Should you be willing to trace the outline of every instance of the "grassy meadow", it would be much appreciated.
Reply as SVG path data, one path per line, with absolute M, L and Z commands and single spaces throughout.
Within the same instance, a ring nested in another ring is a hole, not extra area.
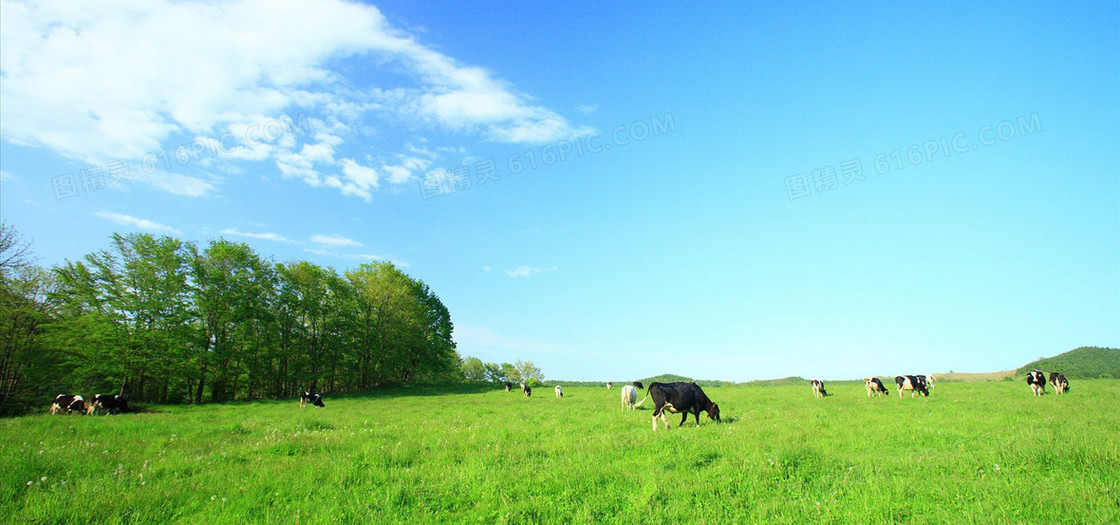
M 1075 380 L 1071 394 L 1033 397 L 1023 382 L 939 383 L 930 398 L 866 398 L 862 383 L 828 384 L 830 398 L 814 399 L 808 386 L 704 388 L 722 410 L 723 425 L 702 417 L 700 428 L 691 424 L 651 432 L 651 400 L 634 412 L 620 412 L 619 389 L 571 387 L 557 400 L 549 386 L 536 389 L 532 398 L 498 389 L 470 387 L 413 387 L 354 397 L 326 397 L 326 409 L 298 409 L 297 399 L 207 406 L 151 406 L 143 413 L 96 417 L 39 415 L 0 420 L 0 513 L 9 523 L 658 523 L 1120 523 L 1120 380 Z

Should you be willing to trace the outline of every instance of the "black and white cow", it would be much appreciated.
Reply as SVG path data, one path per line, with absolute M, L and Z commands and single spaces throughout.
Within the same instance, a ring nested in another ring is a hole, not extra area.
M 325 408 L 325 404 L 323 402 L 320 394 L 306 391 L 301 393 L 300 400 L 300 409 L 304 408 L 309 403 L 314 406 Z
M 1069 384 L 1067 378 L 1060 372 L 1051 372 L 1049 376 L 1049 384 L 1054 387 L 1055 390 L 1059 395 L 1069 391 Z
M 563 397 L 562 385 L 556 385 L 554 389 L 556 397 L 559 398 Z
M 513 383 L 509 382 L 504 382 L 505 390 L 508 392 L 512 391 Z
M 74 395 L 58 394 L 52 403 L 50 410 L 50 414 L 62 413 L 69 414 L 76 411 L 84 414 L 87 410 L 84 399 L 81 395 Z
M 897 385 L 900 398 L 902 398 L 902 392 L 905 390 L 911 391 L 911 397 L 913 398 L 915 393 L 921 395 L 928 396 L 929 392 L 926 386 L 925 381 L 914 375 L 908 375 L 904 376 L 896 376 L 895 379 Z
M 818 379 L 814 379 L 810 381 L 815 398 L 822 398 L 827 396 L 827 393 L 824 387 L 824 383 Z
M 1046 378 L 1044 373 L 1038 369 L 1034 369 L 1028 373 L 1026 381 L 1032 391 L 1033 395 L 1038 396 L 1044 395 L 1045 393 Z
M 875 395 L 889 394 L 889 392 L 878 378 L 874 377 L 865 378 L 865 385 L 868 397 L 872 397 L 873 393 Z
M 611 389 L 613 384 L 611 383 L 613 382 L 607 382 L 606 384 L 606 388 L 609 389 Z
M 644 389 L 644 384 L 640 381 L 635 381 L 631 384 L 636 390 L 640 390 Z
M 102 410 L 106 411 L 110 415 L 119 413 L 123 411 L 126 412 L 130 410 L 128 403 L 125 397 L 117 394 L 96 394 L 87 412 L 92 415 Z
M 522 388 L 523 392 L 526 397 L 531 397 L 532 391 L 531 386 L 523 383 Z
M 682 382 L 668 383 L 653 382 L 649 385 L 646 398 L 652 396 L 655 404 L 652 422 L 654 432 L 657 428 L 657 418 L 660 416 L 665 427 L 668 431 L 669 425 L 664 412 L 683 413 L 682 422 L 677 426 L 682 426 L 690 413 L 694 415 L 698 427 L 700 411 L 707 412 L 708 417 L 717 422 L 721 422 L 718 405 L 710 400 L 695 382 L 686 383 Z

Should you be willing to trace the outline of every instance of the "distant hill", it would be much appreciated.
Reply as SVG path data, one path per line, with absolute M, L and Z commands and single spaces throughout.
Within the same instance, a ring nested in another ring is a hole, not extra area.
M 797 376 L 791 376 L 789 377 L 776 379 L 762 380 L 756 380 L 746 383 L 751 386 L 775 386 L 798 385 L 808 384 L 810 380 Z
M 1037 368 L 1045 372 L 1058 371 L 1071 379 L 1120 378 L 1120 349 L 1096 347 L 1081 347 L 1052 357 L 1040 359 L 1027 364 L 1016 370 L 1017 375 L 1025 375 L 1028 371 Z

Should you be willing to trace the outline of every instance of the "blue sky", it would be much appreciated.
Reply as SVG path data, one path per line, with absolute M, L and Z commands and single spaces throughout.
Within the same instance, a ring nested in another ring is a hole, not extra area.
M 278 261 L 307 260 L 341 271 L 375 259 L 392 261 L 431 285 L 451 311 L 460 354 L 494 362 L 534 361 L 549 379 L 627 380 L 663 373 L 739 381 L 797 375 L 836 379 L 903 373 L 1000 371 L 1084 345 L 1120 346 L 1120 9 L 1113 2 L 904 5 L 900 3 L 668 6 L 381 2 L 375 5 L 332 1 L 100 2 L 61 7 L 4 0 L 0 6 L 0 216 L 30 241 L 45 267 L 104 248 L 113 232 L 145 231 L 203 243 L 224 236 Z

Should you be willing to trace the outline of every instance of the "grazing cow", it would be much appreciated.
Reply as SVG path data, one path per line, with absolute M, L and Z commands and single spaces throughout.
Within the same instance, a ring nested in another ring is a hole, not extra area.
M 300 404 L 300 408 L 304 408 L 308 402 L 314 406 L 325 408 L 325 406 L 323 402 L 320 394 L 316 393 L 313 394 L 306 391 L 301 393 Z
M 878 378 L 872 377 L 868 378 L 865 378 L 865 385 L 868 397 L 872 397 L 873 394 L 878 395 L 889 394 L 889 392 Z
M 506 382 L 504 383 L 505 389 L 508 392 L 512 391 L 513 384 L 510 382 Z
M 559 398 L 563 397 L 563 393 L 561 385 L 557 385 L 554 389 L 556 397 Z
M 653 382 L 649 385 L 646 397 L 652 396 L 655 404 L 652 422 L 654 432 L 657 428 L 657 418 L 660 416 L 665 427 L 668 431 L 669 425 L 664 412 L 683 413 L 682 422 L 677 426 L 682 426 L 690 413 L 694 415 L 698 427 L 700 411 L 705 411 L 710 419 L 720 423 L 719 407 L 707 397 L 700 387 L 694 382 L 686 383 L 682 382 L 668 383 Z
M 640 390 L 644 389 L 643 383 L 640 381 L 635 381 L 631 384 L 635 389 Z
M 932 374 L 927 374 L 929 375 L 925 376 L 927 381 L 927 385 L 930 390 L 932 390 L 935 388 L 935 384 L 934 377 Z
M 1044 373 L 1039 369 L 1035 369 L 1028 373 L 1026 380 L 1032 391 L 1033 395 L 1038 396 L 1044 395 L 1045 393 L 1046 378 Z
M 911 397 L 913 398 L 916 391 L 920 395 L 928 396 L 929 394 L 924 381 L 913 375 L 907 375 L 905 376 L 896 376 L 895 379 L 897 385 L 900 398 L 902 398 L 902 393 L 905 389 L 911 391 Z
M 613 388 L 612 387 L 612 382 L 607 382 L 606 384 L 606 388 L 609 389 Z
M 621 402 L 622 410 L 624 411 L 628 409 L 633 410 L 635 406 L 636 396 L 636 390 L 634 386 L 630 385 L 625 385 L 621 390 Z
M 115 394 L 96 394 L 93 399 L 93 402 L 88 409 L 88 413 L 92 415 L 104 409 L 110 415 L 124 411 L 126 412 L 130 410 L 126 398 L 123 396 Z
M 1069 391 L 1069 384 L 1064 374 L 1057 372 L 1051 372 L 1049 376 L 1049 382 L 1054 388 L 1059 395 Z
M 815 398 L 822 398 L 828 396 L 824 386 L 823 382 L 817 379 L 812 379 L 811 384 Z
M 532 391 L 530 386 L 525 384 L 522 390 L 523 390 L 525 396 L 527 397 L 531 397 L 531 395 Z
M 76 411 L 84 414 L 87 410 L 84 399 L 81 395 L 72 395 L 58 394 L 54 400 L 50 409 L 50 414 L 62 413 L 69 414 Z

